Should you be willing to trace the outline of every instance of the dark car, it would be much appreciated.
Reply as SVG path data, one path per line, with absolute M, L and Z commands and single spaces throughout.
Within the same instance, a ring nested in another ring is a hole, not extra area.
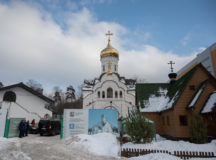
M 38 132 L 38 127 L 35 125 L 31 125 L 30 124 L 29 129 L 30 134 L 37 134 Z
M 53 135 L 60 134 L 61 127 L 61 123 L 60 121 L 46 120 L 40 120 L 38 126 L 38 132 L 39 132 L 41 136 L 46 135 Z

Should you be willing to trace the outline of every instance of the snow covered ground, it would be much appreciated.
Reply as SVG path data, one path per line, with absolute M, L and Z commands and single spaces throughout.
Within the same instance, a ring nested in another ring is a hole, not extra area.
M 119 157 L 120 145 L 114 136 L 110 134 L 106 133 L 101 133 L 96 135 L 80 135 L 76 136 L 66 139 L 60 140 L 58 136 L 49 137 L 47 136 L 41 137 L 38 135 L 30 135 L 27 137 L 19 139 L 20 138 L 12 138 L 8 139 L 0 137 L 0 160 L 125 160 L 128 158 Z M 123 145 L 123 148 L 140 148 L 153 149 L 174 150 L 199 151 L 203 151 L 216 152 L 216 141 L 206 144 L 198 145 L 182 141 L 173 141 L 167 140 L 157 135 L 157 142 L 153 142 L 149 144 L 136 144 L 128 143 Z M 170 155 L 162 153 L 156 153 L 137 157 L 129 158 L 129 160 L 180 160 L 180 158 Z M 216 158 L 206 159 L 204 160 L 216 160 Z M 199 159 L 192 159 L 195 160 L 201 160 Z
M 9 139 L 3 138 L 0 137 L 0 160 L 107 160 L 124 159 L 117 156 L 120 147 L 116 139 L 114 140 L 112 135 L 98 135 L 98 138 L 94 137 L 89 138 L 89 135 L 81 135 L 67 139 L 60 140 L 58 136 L 47 136 L 41 137 L 38 135 L 28 135 L 30 136 L 21 139 L 17 138 L 13 138 Z M 108 146 L 104 143 L 109 142 Z

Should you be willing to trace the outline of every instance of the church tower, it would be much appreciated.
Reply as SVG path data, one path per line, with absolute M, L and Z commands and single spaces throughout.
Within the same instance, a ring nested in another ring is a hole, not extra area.
M 92 80 L 85 80 L 83 86 L 82 91 L 83 89 L 83 109 L 117 109 L 119 118 L 126 117 L 128 116 L 128 108 L 134 105 L 135 105 L 135 88 L 136 80 L 132 79 L 126 79 L 125 77 L 121 77 L 119 73 L 118 72 L 118 68 L 119 54 L 117 50 L 111 46 L 110 36 L 113 35 L 109 30 L 106 34 L 108 37 L 108 44 L 106 48 L 102 50 L 100 54 L 101 68 L 101 73 L 99 77 Z
M 108 73 L 106 74 L 111 75 L 113 73 L 118 73 L 118 68 L 119 54 L 117 50 L 111 46 L 110 37 L 112 35 L 113 35 L 109 30 L 108 33 L 105 34 L 108 36 L 108 44 L 106 48 L 102 50 L 100 55 L 101 65 L 101 73 Z

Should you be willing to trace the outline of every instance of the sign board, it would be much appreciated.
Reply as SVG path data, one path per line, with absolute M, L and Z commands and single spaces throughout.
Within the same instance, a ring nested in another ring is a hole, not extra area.
M 63 123 L 63 137 L 65 138 L 73 136 L 71 135 L 83 134 L 87 134 L 88 132 L 88 110 L 76 109 L 66 109 L 64 110 Z
M 95 134 L 105 132 L 112 133 L 118 136 L 118 124 L 117 117 L 118 119 L 118 114 L 117 110 L 111 109 L 88 109 L 90 110 L 84 109 L 65 109 L 64 111 L 63 124 L 63 138 L 71 137 L 72 135 L 83 134 Z
M 19 122 L 20 124 L 21 120 L 25 120 L 25 118 L 10 118 L 10 124 L 9 129 L 8 138 L 14 137 L 18 137 L 19 135 Z
M 88 134 L 95 134 L 105 132 L 110 133 L 114 133 L 112 134 L 118 135 L 118 122 L 117 117 L 118 119 L 118 114 L 117 110 L 113 109 L 89 109 L 89 121 L 88 126 L 89 124 L 88 130 Z
M 4 135 L 6 122 L 7 110 L 5 109 L 0 109 L 0 137 L 3 137 Z

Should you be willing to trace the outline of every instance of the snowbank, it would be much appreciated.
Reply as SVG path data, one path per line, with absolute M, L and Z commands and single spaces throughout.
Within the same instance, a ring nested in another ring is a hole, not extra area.
M 215 140 L 210 143 L 204 144 L 196 144 L 184 141 L 173 141 L 164 139 L 164 140 L 160 138 L 159 141 L 146 144 L 134 144 L 130 142 L 128 143 L 123 144 L 122 148 L 129 148 L 144 149 L 148 149 L 163 150 L 167 150 L 173 153 L 175 151 L 192 151 L 197 152 L 195 151 L 202 152 L 214 152 L 215 155 L 216 153 L 216 142 Z
M 160 153 L 154 153 L 154 154 L 152 153 L 150 154 L 149 154 L 142 156 L 129 158 L 128 160 L 182 160 L 182 159 L 175 156 L 169 155 L 170 154 Z
M 18 138 L 8 138 L 0 137 L 0 150 L 4 148 L 8 145 L 9 145 L 10 142 L 18 142 Z
M 75 145 L 78 147 L 87 149 L 89 151 L 99 155 L 108 156 L 118 156 L 118 155 L 120 151 L 120 145 L 117 140 L 115 135 L 108 133 L 98 133 L 100 134 L 90 135 L 86 135 L 84 134 L 78 135 L 67 140 L 69 140 L 73 139 L 70 145 Z

